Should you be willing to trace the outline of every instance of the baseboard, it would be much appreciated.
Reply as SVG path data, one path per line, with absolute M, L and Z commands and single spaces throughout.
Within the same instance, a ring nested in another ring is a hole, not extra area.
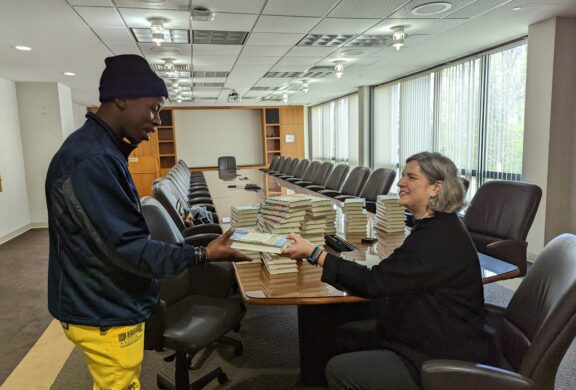
M 39 228 L 47 228 L 49 223 L 45 222 L 39 222 L 37 223 L 32 223 L 25 225 L 18 229 L 12 232 L 0 237 L 0 245 L 1 245 L 11 240 L 28 231 L 29 230 Z

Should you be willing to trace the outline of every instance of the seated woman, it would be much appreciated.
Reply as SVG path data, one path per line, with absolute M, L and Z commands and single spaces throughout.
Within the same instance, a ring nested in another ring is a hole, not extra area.
M 456 213 L 462 206 L 464 189 L 457 176 L 457 168 L 451 160 L 438 153 L 422 152 L 409 157 L 399 182 L 399 204 L 411 211 L 416 219 L 415 225 L 403 244 L 388 257 L 370 269 L 356 263 L 325 252 L 296 234 L 288 237 L 295 242 L 283 254 L 294 259 L 305 259 L 324 268 L 321 280 L 353 295 L 371 299 L 371 319 L 345 324 L 340 331 L 340 348 L 349 353 L 332 358 L 325 369 L 330 387 L 345 389 L 417 389 L 421 387 L 420 369 L 423 362 L 432 359 L 456 359 L 493 364 L 495 357 L 492 340 L 484 328 L 484 301 L 480 267 L 475 246 Z

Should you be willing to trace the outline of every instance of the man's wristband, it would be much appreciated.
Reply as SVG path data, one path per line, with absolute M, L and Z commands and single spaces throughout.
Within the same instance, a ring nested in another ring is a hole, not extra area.
M 318 262 L 318 260 L 320 256 L 323 251 L 323 248 L 319 246 L 316 246 L 309 257 L 308 256 L 306 260 L 307 260 L 309 264 L 316 266 Z
M 198 247 L 197 250 L 198 248 L 199 263 L 201 264 L 205 264 L 208 262 L 208 258 L 207 251 L 205 247 Z

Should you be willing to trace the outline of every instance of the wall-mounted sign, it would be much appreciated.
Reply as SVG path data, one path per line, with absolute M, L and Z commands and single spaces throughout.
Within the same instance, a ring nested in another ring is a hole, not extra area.
M 291 134 L 287 134 L 286 136 L 285 134 L 285 142 L 290 143 L 294 143 L 295 141 L 295 135 Z

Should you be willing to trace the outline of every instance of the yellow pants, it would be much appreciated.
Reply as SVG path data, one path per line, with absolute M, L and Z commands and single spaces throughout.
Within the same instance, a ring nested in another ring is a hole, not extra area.
M 144 322 L 136 325 L 113 327 L 103 331 L 97 327 L 63 324 L 64 331 L 67 338 L 83 351 L 87 360 L 88 369 L 94 381 L 93 390 L 140 390 L 139 380 L 144 350 Z

